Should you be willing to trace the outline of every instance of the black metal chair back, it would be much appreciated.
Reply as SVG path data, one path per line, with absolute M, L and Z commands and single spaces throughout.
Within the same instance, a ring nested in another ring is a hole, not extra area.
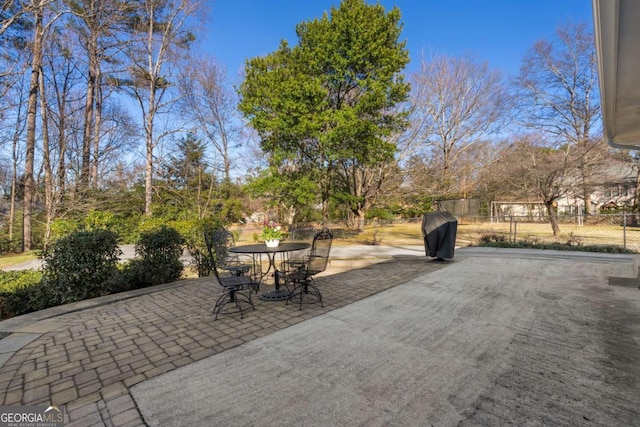
M 235 240 L 232 232 L 224 228 L 219 228 L 205 231 L 205 242 L 209 255 L 209 259 L 215 258 L 216 268 L 239 276 L 249 272 L 251 269 L 251 265 L 243 263 L 237 255 L 230 256 L 228 248 L 235 245 Z
M 244 303 L 248 304 L 251 308 L 255 308 L 251 298 L 251 292 L 259 285 L 247 276 L 241 275 L 220 275 L 218 271 L 217 264 L 220 255 L 216 250 L 215 230 L 204 232 L 204 238 L 211 269 L 219 285 L 225 289 L 225 293 L 218 298 L 212 310 L 215 315 L 216 320 L 218 316 L 227 305 L 232 305 L 232 311 L 225 310 L 226 313 L 240 312 L 241 318 L 243 318 L 244 312 L 242 305 Z M 248 295 L 241 291 L 249 290 Z
M 317 274 L 326 270 L 328 263 L 333 237 L 333 235 L 329 229 L 324 228 L 314 236 L 310 253 L 309 260 L 306 267 L 308 277 Z
M 210 231 L 205 231 L 204 234 L 205 245 L 206 245 L 209 263 L 211 267 L 211 270 L 214 274 L 219 283 L 220 281 L 220 277 L 217 268 L 217 263 L 216 259 L 221 255 L 217 253 L 216 246 L 213 242 L 216 242 L 216 236 L 217 230 L 212 230 Z
M 287 275 L 287 280 L 293 284 L 294 288 L 289 297 L 288 302 L 297 298 L 301 309 L 303 304 L 320 303 L 324 308 L 321 292 L 313 282 L 313 276 L 326 270 L 332 245 L 333 235 L 329 229 L 325 228 L 318 232 L 314 237 L 308 259 L 295 270 Z

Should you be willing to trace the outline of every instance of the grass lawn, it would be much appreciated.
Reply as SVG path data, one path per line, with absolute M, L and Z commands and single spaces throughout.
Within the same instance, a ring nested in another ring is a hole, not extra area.
M 4 254 L 0 255 L 0 269 L 6 268 L 24 262 L 39 258 L 36 251 L 30 251 L 22 254 Z
M 478 244 L 480 238 L 484 235 L 496 234 L 505 236 L 507 240 L 515 238 L 519 241 L 526 240 L 541 243 L 565 243 L 571 240 L 579 242 L 584 245 L 615 245 L 623 247 L 625 239 L 625 230 L 622 226 L 605 223 L 580 225 L 574 224 L 560 224 L 561 233 L 557 239 L 552 235 L 550 223 L 518 223 L 514 231 L 514 226 L 508 223 L 478 223 L 458 222 L 456 245 L 461 246 L 466 246 Z M 392 246 L 399 245 L 423 245 L 420 221 L 408 223 L 400 223 L 380 226 L 368 225 L 365 231 L 361 233 L 344 229 L 334 229 L 335 235 L 334 245 L 342 246 L 352 244 L 379 244 Z M 37 251 L 32 251 L 25 254 L 12 254 L 0 255 L 0 269 L 37 258 Z M 640 227 L 626 227 L 626 248 L 634 250 L 640 250 Z M 242 244 L 253 243 L 253 235 L 259 232 L 259 228 L 243 232 L 243 237 L 237 243 Z
M 557 238 L 553 236 L 550 224 L 546 223 L 518 223 L 514 226 L 507 223 L 484 223 L 482 224 L 459 224 L 457 244 L 462 246 L 477 243 L 481 236 L 494 233 L 519 241 L 525 240 L 541 243 L 566 243 L 570 241 L 584 245 L 610 245 L 623 246 L 625 239 L 625 230 L 622 226 L 607 224 L 587 224 L 583 225 L 571 224 L 560 224 L 560 233 Z M 636 227 L 626 227 L 626 245 L 628 249 L 640 250 L 640 230 Z
M 611 245 L 624 246 L 625 230 L 622 226 L 607 224 L 586 225 L 568 224 L 560 224 L 560 234 L 556 239 L 553 235 L 550 224 L 546 223 L 519 223 L 514 226 L 507 223 L 473 223 L 458 222 L 456 245 L 461 246 L 477 245 L 480 239 L 484 235 L 496 234 L 505 236 L 507 240 L 514 238 L 518 241 L 526 240 L 541 243 L 566 243 L 570 241 L 578 242 L 583 245 Z M 375 238 L 379 244 L 388 245 L 422 245 L 423 241 L 420 222 L 388 225 L 378 227 L 368 226 L 365 232 L 359 234 L 347 232 L 341 234 L 336 240 L 336 244 L 371 244 Z M 626 245 L 628 249 L 640 250 L 640 227 L 626 227 Z

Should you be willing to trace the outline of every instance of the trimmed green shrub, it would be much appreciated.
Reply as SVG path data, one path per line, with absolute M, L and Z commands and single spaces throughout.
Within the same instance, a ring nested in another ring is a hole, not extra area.
M 83 228 L 81 220 L 77 219 L 63 219 L 59 218 L 54 220 L 51 225 L 51 236 L 54 240 L 70 234 Z
M 479 246 L 488 246 L 488 244 L 495 243 L 503 243 L 507 242 L 507 240 L 505 236 L 492 233 L 494 234 L 485 234 L 480 237 L 479 242 Z
M 17 253 L 21 251 L 21 240 L 16 238 L 12 239 L 0 235 L 0 253 Z
M 126 265 L 116 283 L 112 285 L 112 290 L 120 290 L 135 289 L 177 281 L 181 276 L 184 267 L 180 260 L 183 250 L 183 238 L 175 229 L 164 226 L 155 230 L 143 232 L 135 248 L 137 259 L 132 260 Z
M 49 307 L 53 304 L 50 299 L 50 295 L 47 292 L 47 288 L 41 284 L 42 274 L 40 271 L 30 270 L 22 271 L 0 271 L 0 310 L 2 314 L 2 318 L 5 318 L 38 310 Z
M 42 272 L 37 270 L 6 271 L 0 270 L 0 292 L 11 292 L 17 289 L 38 284 L 42 279 Z
M 629 249 L 625 249 L 624 247 L 615 245 L 585 245 L 577 246 L 567 243 L 562 243 L 558 242 L 554 243 L 540 243 L 533 241 L 524 240 L 516 242 L 508 242 L 505 238 L 500 239 L 481 239 L 476 246 L 486 247 L 507 248 L 530 249 L 536 249 L 559 250 L 585 252 L 594 252 L 620 254 L 635 254 L 639 252 Z
M 36 283 L 17 288 L 10 292 L 0 291 L 0 305 L 2 313 L 2 318 L 6 318 L 36 311 L 48 308 L 57 305 L 54 300 L 50 287 L 43 282 Z
M 118 235 L 120 243 L 134 243 L 139 237 L 139 230 L 140 216 L 134 215 L 118 215 L 111 212 L 92 210 L 87 213 L 82 213 L 81 216 L 74 218 L 56 219 L 52 222 L 51 231 L 51 240 L 56 240 L 77 231 L 90 231 L 100 229 L 106 229 L 114 232 Z
M 46 249 L 43 255 L 45 263 L 43 271 L 43 281 L 51 290 L 53 301 L 57 304 L 64 304 L 104 295 L 108 293 L 109 284 L 117 273 L 117 264 L 121 252 L 117 244 L 117 235 L 113 232 L 103 229 L 90 231 L 76 231 L 56 241 Z

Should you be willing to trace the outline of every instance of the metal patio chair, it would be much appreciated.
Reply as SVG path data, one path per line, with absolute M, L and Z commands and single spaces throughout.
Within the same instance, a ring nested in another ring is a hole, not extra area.
M 249 263 L 242 261 L 238 255 L 230 255 L 228 252 L 228 248 L 235 245 L 235 240 L 232 232 L 224 228 L 218 228 L 209 232 L 212 246 L 218 262 L 217 267 L 221 270 L 225 270 L 234 275 L 241 276 L 250 272 L 253 262 Z
M 242 274 L 238 275 L 234 273 L 230 274 L 220 274 L 218 270 L 216 258 L 217 258 L 213 240 L 213 236 L 211 232 L 205 232 L 204 237 L 211 269 L 219 285 L 224 289 L 224 293 L 218 298 L 212 310 L 215 315 L 215 320 L 217 320 L 219 314 L 231 314 L 239 312 L 242 320 L 244 313 L 243 304 L 248 305 L 251 309 L 255 308 L 251 298 L 252 291 L 257 290 L 259 285 L 249 276 Z M 222 310 L 231 304 L 230 310 Z
M 315 234 L 309 254 L 304 258 L 292 260 L 288 262 L 290 269 L 284 276 L 285 283 L 292 284 L 293 288 L 287 302 L 297 299 L 301 310 L 303 304 L 319 303 L 323 308 L 322 294 L 314 282 L 314 276 L 326 270 L 332 245 L 333 235 L 327 227 Z

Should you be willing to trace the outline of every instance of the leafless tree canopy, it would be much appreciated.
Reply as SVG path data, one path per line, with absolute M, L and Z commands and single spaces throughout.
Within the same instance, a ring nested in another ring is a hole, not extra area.
M 518 92 L 519 109 L 518 116 L 520 123 L 526 128 L 544 134 L 549 146 L 559 149 L 566 146 L 571 146 L 580 187 L 583 199 L 587 201 L 594 180 L 593 169 L 602 158 L 601 133 L 597 127 L 600 122 L 601 116 L 598 93 L 596 57 L 592 31 L 584 24 L 571 24 L 558 27 L 555 39 L 550 41 L 544 40 L 537 42 L 525 56 L 520 72 L 515 81 Z M 585 205 L 587 215 L 591 211 L 588 201 Z
M 412 76 L 411 112 L 413 137 L 418 140 L 416 154 L 432 173 L 439 177 L 433 189 L 440 194 L 465 193 L 465 181 L 469 181 L 473 176 L 467 172 L 473 169 L 474 154 L 483 150 L 482 145 L 491 144 L 492 139 L 503 130 L 510 112 L 510 99 L 507 86 L 500 72 L 489 69 L 488 64 L 475 61 L 472 57 L 450 57 L 442 55 L 436 55 L 428 59 L 422 58 L 420 71 Z
M 582 144 L 590 142 L 593 138 L 594 129 L 601 119 L 598 90 L 596 57 L 592 31 L 584 24 L 558 26 L 555 41 L 543 40 L 536 42 L 524 58 L 520 73 L 516 79 L 516 85 L 519 91 L 520 121 L 526 127 L 542 131 L 548 134 L 558 146 L 569 143 Z
M 191 58 L 185 69 L 185 77 L 181 80 L 182 104 L 182 113 L 189 122 L 193 124 L 195 132 L 204 136 L 213 148 L 216 165 L 220 170 L 227 182 L 231 182 L 231 172 L 232 166 L 236 160 L 245 165 L 244 172 L 252 162 L 234 158 L 234 154 L 242 141 L 242 123 L 237 113 L 237 100 L 234 92 L 230 88 L 225 71 L 212 57 Z

